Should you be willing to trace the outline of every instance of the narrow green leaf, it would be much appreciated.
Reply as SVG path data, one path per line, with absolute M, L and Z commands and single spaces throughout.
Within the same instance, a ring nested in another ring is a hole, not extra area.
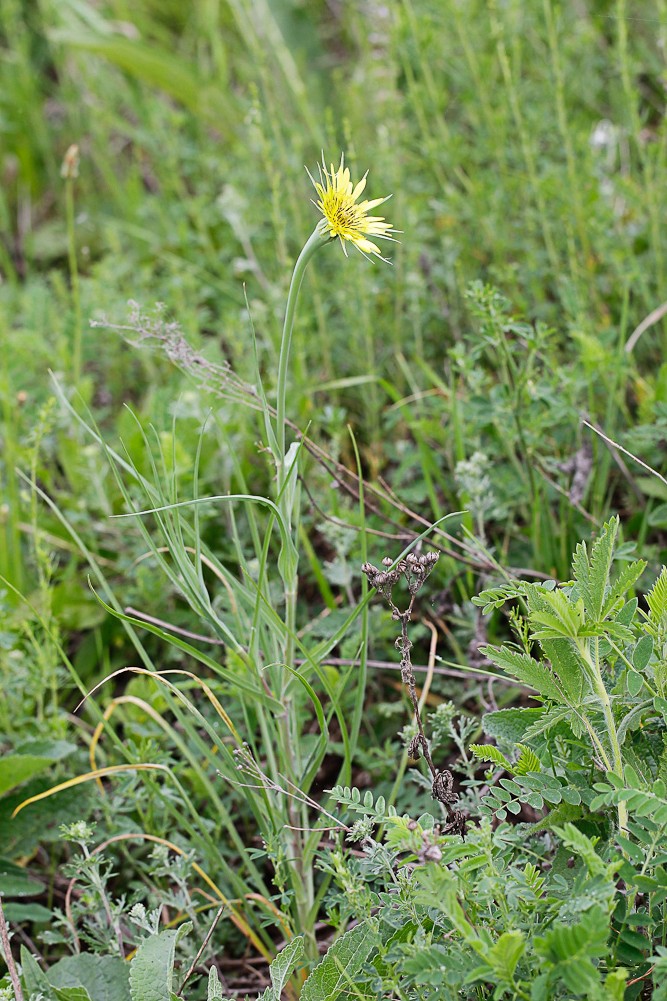
M 138 79 L 165 92 L 193 111 L 197 111 L 201 101 L 202 83 L 182 59 L 174 59 L 174 54 L 120 35 L 104 36 L 82 31 L 54 30 L 49 35 L 54 41 L 101 56 Z
M 21 946 L 20 959 L 25 989 L 29 998 L 39 997 L 44 1001 L 58 1001 L 57 997 L 46 976 L 35 959 L 25 946 Z

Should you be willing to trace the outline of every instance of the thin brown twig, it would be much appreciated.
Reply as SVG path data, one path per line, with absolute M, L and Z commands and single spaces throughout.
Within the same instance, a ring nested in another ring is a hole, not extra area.
M 452 667 L 441 667 L 419 664 L 412 664 L 413 671 L 420 673 L 432 673 L 438 675 L 457 678 L 465 678 L 472 674 L 482 678 L 489 678 L 490 673 L 471 667 L 456 669 Z M 347 658 L 327 657 L 322 660 L 322 666 L 347 667 L 360 666 L 361 662 L 358 658 Z M 371 659 L 367 659 L 367 667 L 395 671 L 400 670 L 400 666 L 393 662 Z M 518 682 L 514 679 L 493 674 L 493 680 L 517 686 Z M 296 658 L 294 662 L 297 667 L 310 663 L 306 658 Z
M 130 606 L 125 606 L 124 613 L 152 624 L 164 629 L 207 644 L 224 646 L 225 642 L 219 639 L 198 634 L 172 624 L 166 621 L 143 612 Z
M 312 506 L 323 519 L 337 526 L 359 533 L 364 532 L 364 534 L 372 535 L 394 541 L 409 541 L 415 539 L 415 533 L 408 531 L 397 533 L 384 532 L 378 529 L 351 524 L 351 523 L 325 512 L 319 505 L 314 498 L 308 485 L 306 478 L 300 475 L 299 480 Z
M 635 329 L 626 342 L 625 349 L 625 353 L 631 353 L 642 334 L 661 319 L 667 314 L 667 302 L 664 302 L 645 317 Z
M 611 454 L 635 495 L 638 499 L 643 500 L 644 495 L 641 490 L 637 487 L 627 466 L 617 452 L 621 452 L 628 456 L 667 485 L 667 480 L 655 470 L 621 445 L 609 437 L 596 425 L 590 422 L 586 419 L 582 417 L 582 423 L 604 440 L 607 445 L 612 447 Z
M 572 499 L 568 491 L 558 484 L 548 473 L 538 458 L 534 456 L 534 460 L 538 471 L 547 484 L 567 499 L 584 518 L 594 525 L 598 524 L 597 519 L 586 510 L 579 502 Z
M 0 898 L 0 940 L 2 944 L 5 960 L 9 973 L 15 996 L 15 1001 L 23 1001 L 23 994 L 18 973 L 11 950 L 8 928 L 6 923 L 1 896 Z
M 185 986 L 195 969 L 212 936 L 217 924 L 225 909 L 226 905 L 224 904 L 219 908 L 207 933 L 183 980 L 177 993 L 181 996 Z

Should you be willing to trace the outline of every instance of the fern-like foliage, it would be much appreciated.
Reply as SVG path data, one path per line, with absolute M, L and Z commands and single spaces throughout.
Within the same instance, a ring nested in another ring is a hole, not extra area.
M 542 936 L 535 939 L 536 951 L 550 968 L 546 974 L 552 983 L 562 981 L 575 997 L 590 997 L 596 994 L 601 982 L 599 971 L 593 960 L 606 954 L 609 931 L 609 923 L 608 916 L 601 907 L 592 907 L 577 924 L 567 925 L 556 923 Z
M 397 810 L 391 805 L 387 806 L 384 796 L 379 796 L 376 801 L 371 790 L 366 790 L 363 796 L 357 787 L 335 786 L 331 791 L 331 795 L 342 805 L 353 811 L 380 822 L 384 821 L 388 817 L 397 817 Z
M 510 761 L 502 753 L 495 745 L 487 744 L 470 744 L 469 749 L 478 761 L 492 763 L 512 774 L 514 771 L 514 767 Z
M 581 857 L 588 871 L 591 876 L 599 876 L 606 875 L 610 867 L 613 871 L 614 866 L 609 867 L 595 850 L 596 839 L 590 838 L 571 823 L 567 823 L 560 827 L 554 827 L 555 833 L 559 835 L 564 845 Z
M 514 767 L 514 773 L 518 776 L 524 776 L 530 773 L 541 771 L 541 762 L 535 753 L 526 744 L 518 744 L 519 756 Z
M 472 599 L 473 604 L 482 607 L 483 614 L 487 614 L 491 611 L 501 608 L 506 602 L 525 596 L 525 586 L 523 582 L 517 581 L 505 584 L 492 588 L 486 589 Z
M 517 744 L 519 755 L 516 762 L 512 763 L 495 745 L 485 744 L 470 744 L 469 748 L 477 760 L 494 764 L 513 775 L 526 775 L 530 772 L 539 772 L 541 768 L 541 763 L 538 757 L 527 745 Z
M 667 567 L 663 566 L 660 574 L 649 591 L 646 596 L 646 600 L 649 610 L 649 620 L 656 626 L 667 618 Z
M 543 697 L 552 701 L 562 703 L 566 701 L 564 692 L 553 672 L 549 666 L 532 658 L 526 654 L 512 649 L 506 646 L 499 648 L 485 646 L 480 649 L 486 657 L 509 674 L 536 691 Z

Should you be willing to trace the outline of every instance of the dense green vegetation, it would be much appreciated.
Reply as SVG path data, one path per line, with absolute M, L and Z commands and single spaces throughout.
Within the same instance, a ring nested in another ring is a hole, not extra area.
M 665 125 L 667 2 L 439 0 L 352 4 L 297 0 L 3 0 L 0 4 L 0 938 L 0 1001 L 191 1001 L 223 999 L 667 999 L 667 478 L 667 307 L 667 129 Z M 399 233 L 380 248 L 391 263 L 324 240 L 309 259 L 297 301 L 292 269 L 320 217 L 308 171 L 339 161 L 342 150 L 354 184 L 369 170 L 364 198 L 393 197 L 377 209 Z

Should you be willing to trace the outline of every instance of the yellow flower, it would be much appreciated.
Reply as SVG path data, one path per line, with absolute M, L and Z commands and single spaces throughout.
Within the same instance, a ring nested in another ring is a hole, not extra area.
M 357 202 L 365 187 L 368 170 L 354 188 L 350 179 L 350 171 L 344 164 L 344 155 L 341 155 L 340 165 L 336 171 L 332 163 L 328 171 L 324 159 L 318 167 L 320 178 L 319 183 L 309 174 L 319 197 L 318 201 L 314 202 L 324 217 L 319 224 L 320 233 L 340 239 L 343 251 L 347 255 L 346 241 L 352 243 L 363 255 L 374 254 L 385 260 L 376 244 L 369 240 L 368 236 L 391 240 L 390 233 L 396 232 L 383 217 L 369 216 L 369 211 L 386 201 L 390 196 Z

